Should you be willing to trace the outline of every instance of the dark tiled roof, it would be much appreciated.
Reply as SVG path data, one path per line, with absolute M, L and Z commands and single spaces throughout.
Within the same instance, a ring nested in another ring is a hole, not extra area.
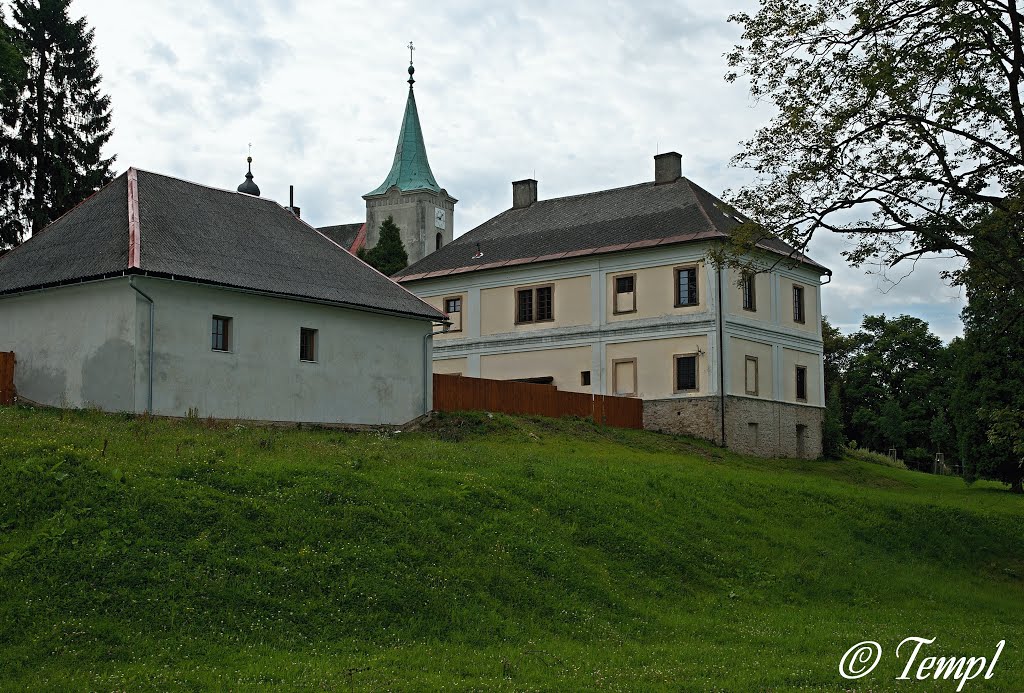
M 231 191 L 220 190 L 153 173 L 137 171 L 140 257 L 139 269 L 129 269 L 128 174 L 124 174 L 39 234 L 0 259 L 0 294 L 120 273 L 144 273 L 342 304 L 438 320 L 444 315 L 339 247 L 276 202 Z
M 100 277 L 107 274 L 124 272 L 128 263 L 128 232 L 127 176 L 122 175 L 45 228 L 0 258 L 0 293 L 43 285 L 52 285 L 75 280 Z
M 748 220 L 734 212 L 731 207 L 684 177 L 673 183 L 658 185 L 647 183 L 587 194 L 538 201 L 527 207 L 505 211 L 398 273 L 394 278 L 403 281 L 615 251 L 725 237 Z M 828 270 L 777 238 L 767 237 L 757 245 L 776 254 L 789 255 L 824 272 Z M 475 260 L 478 243 L 483 256 Z
M 357 223 L 320 227 L 316 229 L 347 250 L 351 250 L 355 242 L 359 232 L 365 222 L 357 222 Z

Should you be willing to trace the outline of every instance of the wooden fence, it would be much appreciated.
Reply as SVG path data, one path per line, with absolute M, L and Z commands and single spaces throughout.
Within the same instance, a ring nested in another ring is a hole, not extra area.
M 433 409 L 441 411 L 479 410 L 512 414 L 523 414 L 556 417 L 573 416 L 592 419 L 598 423 L 623 428 L 642 428 L 643 403 L 641 399 L 560 391 L 552 385 L 493 380 L 453 375 L 433 374 Z
M 15 354 L 12 352 L 0 352 L 0 405 L 13 405 L 15 396 L 14 381 Z

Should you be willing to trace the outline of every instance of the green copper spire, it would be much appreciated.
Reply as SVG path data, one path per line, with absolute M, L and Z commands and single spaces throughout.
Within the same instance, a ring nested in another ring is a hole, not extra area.
M 403 120 L 392 167 L 384 182 L 365 196 L 370 196 L 383 194 L 394 185 L 402 191 L 423 190 L 440 191 L 440 187 L 437 183 L 430 169 L 417 110 L 413 89 L 414 80 L 413 75 L 415 70 L 410 59 L 409 74 L 409 91 Z

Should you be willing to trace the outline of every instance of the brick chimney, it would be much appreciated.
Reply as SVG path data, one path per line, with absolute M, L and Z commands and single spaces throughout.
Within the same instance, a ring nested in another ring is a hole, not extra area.
M 519 181 L 513 182 L 513 208 L 523 208 L 528 207 L 538 200 L 538 184 L 537 180 L 531 179 L 526 179 Z
M 674 182 L 681 177 L 681 154 L 674 152 L 668 152 L 654 156 L 655 166 L 655 184 L 657 185 Z

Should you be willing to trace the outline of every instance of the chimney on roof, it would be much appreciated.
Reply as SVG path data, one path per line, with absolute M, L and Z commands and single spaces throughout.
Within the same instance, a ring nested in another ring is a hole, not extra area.
M 526 179 L 513 182 L 513 208 L 523 208 L 528 207 L 538 200 L 538 182 L 534 179 Z
M 296 218 L 301 218 L 301 210 L 294 205 L 294 185 L 289 185 L 289 205 L 288 209 L 293 213 Z
M 657 185 L 674 182 L 681 177 L 681 154 L 674 152 L 666 152 L 668 153 L 659 154 L 654 157 L 655 165 L 655 184 Z

